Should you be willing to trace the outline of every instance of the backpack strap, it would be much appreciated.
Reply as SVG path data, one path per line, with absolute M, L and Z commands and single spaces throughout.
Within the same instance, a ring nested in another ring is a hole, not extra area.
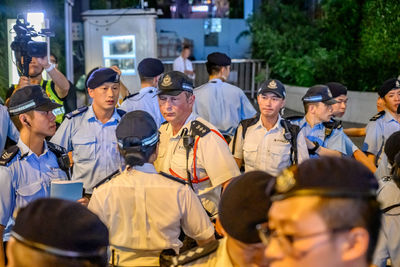
M 134 97 L 140 93 L 138 91 L 137 93 L 131 94 L 124 97 L 123 101 L 125 101 L 127 99 Z
M 239 127 L 241 124 L 242 128 L 242 138 L 244 139 L 247 129 L 251 126 L 256 124 L 259 120 L 260 119 L 260 115 L 258 112 L 254 117 L 247 119 L 243 120 L 239 123 Z M 235 152 L 237 137 L 237 129 L 236 131 L 233 140 L 232 150 L 232 154 L 236 153 Z
M 341 129 L 342 127 L 342 122 L 339 120 L 331 119 L 331 121 L 327 122 L 323 122 L 323 124 L 325 128 L 325 135 L 324 140 L 325 140 L 330 137 L 335 129 Z
M 159 174 L 173 181 L 180 183 L 184 185 L 188 184 L 185 180 L 177 178 L 177 177 L 170 175 L 164 172 L 160 172 Z
M 117 175 L 121 173 L 119 172 L 121 171 L 117 170 L 115 171 L 103 179 L 92 188 L 94 189 L 109 181 Z
M 286 119 L 281 119 L 281 121 L 280 122 L 285 131 L 284 136 L 286 140 L 290 142 L 291 146 L 290 152 L 292 165 L 297 165 L 298 163 L 298 158 L 297 141 L 297 137 L 300 131 L 300 127 L 296 125 L 290 123 L 290 121 Z

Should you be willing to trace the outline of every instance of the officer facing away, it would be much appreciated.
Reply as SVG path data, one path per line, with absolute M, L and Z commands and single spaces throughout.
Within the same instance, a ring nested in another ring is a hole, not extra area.
M 90 76 L 87 82 L 89 96 L 94 99 L 92 105 L 88 107 L 82 107 L 66 115 L 66 118 L 53 137 L 51 141 L 67 149 L 67 151 L 72 151 L 73 167 L 73 171 L 72 180 L 82 180 L 86 193 L 91 194 L 94 186 L 106 177 L 116 173 L 123 166 L 123 161 L 117 148 L 117 140 L 115 136 L 115 130 L 121 118 L 125 112 L 115 108 L 119 95 L 119 74 L 110 68 L 100 68 L 93 72 Z
M 107 267 L 107 247 L 109 243 L 108 231 L 107 228 L 96 215 L 80 204 L 65 200 L 48 198 L 35 200 L 20 211 L 16 219 L 7 250 L 7 256 L 9 260 L 8 267 L 26 267 L 31 266 L 52 267 L 56 266 L 69 267 Z
M 64 149 L 45 140 L 46 137 L 54 135 L 56 128 L 55 117 L 52 110 L 61 106 L 51 101 L 43 91 L 40 86 L 34 86 L 27 86 L 20 89 L 11 96 L 9 104 L 9 111 L 13 121 L 20 132 L 20 137 L 16 146 L 13 146 L 5 150 L 0 160 L 0 235 L 4 241 L 8 241 L 9 235 L 9 231 L 13 224 L 8 222 L 15 211 L 25 206 L 30 202 L 41 197 L 48 197 L 50 193 L 50 184 L 53 179 L 67 179 L 69 164 L 68 158 Z M 0 246 L 0 266 L 4 265 L 3 250 L 1 241 Z
M 299 266 L 317 267 L 321 266 L 330 267 L 367 267 L 371 263 L 373 252 L 377 242 L 381 216 L 379 204 L 376 199 L 376 192 L 378 185 L 373 173 L 360 163 L 350 158 L 322 157 L 317 159 L 310 159 L 297 166 L 290 167 L 282 172 L 277 178 L 275 189 L 276 193 L 272 197 L 272 204 L 268 215 L 269 219 L 268 226 L 260 229 L 260 235 L 267 247 L 265 253 L 270 266 L 295 267 Z
M 308 152 L 304 135 L 299 132 L 299 127 L 282 118 L 279 113 L 284 108 L 286 93 L 284 86 L 279 80 L 271 79 L 262 84 L 257 93 L 257 98 L 260 114 L 252 118 L 241 122 L 230 146 L 235 159 L 240 167 L 244 161 L 245 167 L 245 171 L 258 170 L 262 170 L 272 175 L 276 175 L 285 168 L 291 165 L 300 163 L 309 158 Z
M 155 163 L 156 169 L 187 181 L 199 196 L 203 205 L 209 213 L 213 216 L 217 214 L 217 209 L 221 193 L 221 185 L 226 186 L 231 178 L 240 174 L 240 172 L 225 140 L 221 134 L 214 126 L 192 112 L 192 108 L 195 100 L 192 83 L 186 75 L 177 71 L 172 71 L 163 75 L 159 82 L 159 90 L 158 94 L 160 109 L 163 116 L 167 122 L 160 127 L 160 141 L 158 158 Z
M 212 224 L 196 195 L 185 181 L 179 179 L 163 173 L 158 174 L 153 165 L 157 155 L 159 133 L 153 118 L 146 112 L 138 110 L 126 114 L 122 119 L 116 130 L 119 148 L 125 160 L 127 166 L 126 170 L 108 182 L 95 189 L 88 208 L 97 214 L 110 230 L 111 254 L 110 264 L 120 266 L 159 266 L 159 257 L 162 250 L 172 248 L 177 254 L 182 243 L 178 238 L 182 228 L 185 234 L 196 240 L 200 246 L 214 240 L 214 229 Z

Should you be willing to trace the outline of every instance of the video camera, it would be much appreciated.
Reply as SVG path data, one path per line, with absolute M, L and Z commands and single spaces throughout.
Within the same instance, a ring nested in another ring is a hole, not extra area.
M 16 34 L 16 36 L 11 44 L 11 48 L 15 53 L 15 57 L 19 76 L 25 76 L 29 77 L 29 65 L 33 57 L 39 57 L 39 58 L 47 56 L 48 51 L 49 47 L 47 42 L 34 41 L 31 39 L 38 36 L 49 37 L 55 36 L 47 29 L 42 29 L 40 33 L 36 32 L 34 28 L 24 19 L 23 15 L 18 15 L 16 23 L 13 28 Z M 23 58 L 23 62 L 21 62 L 21 58 Z

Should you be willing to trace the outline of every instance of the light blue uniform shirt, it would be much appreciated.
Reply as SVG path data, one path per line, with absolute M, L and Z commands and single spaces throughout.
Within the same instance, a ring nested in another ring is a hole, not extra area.
M 12 122 L 6 107 L 0 104 L 0 153 L 3 151 L 7 137 L 7 136 L 16 142 L 18 141 L 19 137 L 19 133 L 18 131 Z
M 233 136 L 240 121 L 253 117 L 256 113 L 256 111 L 244 93 L 241 89 L 228 83 L 224 82 L 219 79 L 214 79 L 199 87 L 194 89 L 195 101 L 193 111 L 201 117 L 215 126 L 224 135 L 228 135 Z
M 393 133 L 400 130 L 400 123 L 386 110 L 385 114 L 379 118 L 375 121 L 371 121 L 367 124 L 366 131 L 366 135 L 362 149 L 362 151 L 370 153 L 376 156 L 376 163 L 378 163 L 382 157 L 384 145 L 386 141 L 390 136 Z
M 72 180 L 81 180 L 87 193 L 91 193 L 94 186 L 99 182 L 117 170 L 123 167 L 124 163 L 123 159 L 120 154 L 117 147 L 116 128 L 121 118 L 119 114 L 115 110 L 109 121 L 104 124 L 96 118 L 92 106 L 89 106 L 88 110 L 75 116 L 70 119 L 66 118 L 50 141 L 61 146 L 72 152 L 73 163 L 73 169 Z
M 341 152 L 343 154 L 347 155 L 346 137 L 347 137 L 341 129 L 334 129 L 329 137 L 325 138 L 325 126 L 321 123 L 317 124 L 312 127 L 309 125 L 304 116 L 301 120 L 290 121 L 294 124 L 298 125 L 300 128 L 300 132 L 311 141 L 314 142 L 316 141 L 322 147 Z M 317 155 L 310 155 L 310 158 L 315 158 L 320 157 Z
M 0 224 L 7 226 L 5 233 L 9 232 L 11 225 L 8 223 L 13 214 L 14 210 L 21 208 L 37 198 L 48 197 L 50 193 L 50 181 L 56 179 L 67 179 L 66 173 L 59 168 L 56 157 L 52 152 L 48 150 L 46 141 L 44 141 L 44 151 L 39 157 L 34 153 L 19 139 L 17 145 L 20 150 L 16 156 L 5 166 L 0 166 Z M 4 240 L 7 240 L 7 234 L 4 234 Z
M 400 207 L 395 207 L 382 214 L 382 224 L 376 249 L 375 250 L 373 258 L 373 264 L 379 267 L 387 267 L 386 263 L 389 258 L 391 259 L 391 266 L 400 266 Z M 383 209 L 400 203 L 400 191 L 394 181 L 387 177 L 380 178 L 378 177 L 379 186 L 377 198 Z
M 130 112 L 136 110 L 140 110 L 148 112 L 156 122 L 158 129 L 165 120 L 161 114 L 159 107 L 158 99 L 157 94 L 157 89 L 153 87 L 145 87 L 140 90 L 139 93 L 129 96 L 123 102 L 119 108 L 125 111 Z

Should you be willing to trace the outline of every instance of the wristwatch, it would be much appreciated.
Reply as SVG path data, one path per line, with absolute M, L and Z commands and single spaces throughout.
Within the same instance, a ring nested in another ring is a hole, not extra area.
M 313 144 L 315 145 L 312 149 L 308 149 L 308 151 L 310 155 L 314 155 L 318 153 L 316 152 L 320 147 L 319 143 L 316 141 L 314 141 Z
M 51 71 L 55 68 L 55 64 L 51 63 L 50 62 L 50 66 L 44 70 L 46 70 L 46 72 L 50 72 Z

